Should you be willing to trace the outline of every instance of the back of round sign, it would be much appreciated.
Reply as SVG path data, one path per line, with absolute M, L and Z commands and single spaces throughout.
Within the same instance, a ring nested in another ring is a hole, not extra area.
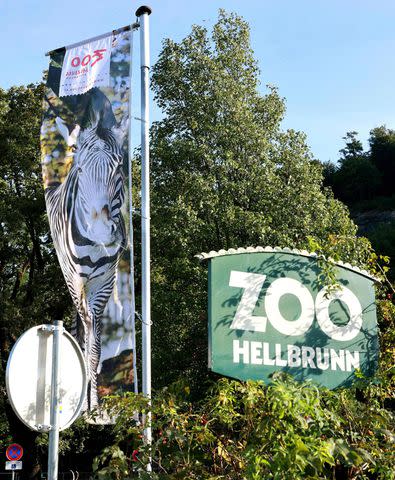
M 7 365 L 6 378 L 7 393 L 11 404 L 16 414 L 23 423 L 34 431 L 46 431 L 50 425 L 50 409 L 53 336 L 51 332 L 52 325 L 41 325 L 32 328 L 25 332 L 16 342 L 10 354 Z M 80 413 L 85 399 L 87 384 L 87 377 L 84 359 L 80 348 L 71 335 L 63 329 L 60 345 L 60 371 L 59 430 L 64 430 L 74 422 Z

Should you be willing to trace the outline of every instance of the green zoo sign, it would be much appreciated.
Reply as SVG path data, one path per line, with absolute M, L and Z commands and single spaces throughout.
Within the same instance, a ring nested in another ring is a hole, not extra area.
M 215 372 L 240 379 L 261 379 L 268 382 L 272 373 L 280 370 L 288 372 L 300 380 L 309 378 L 322 385 L 332 388 L 349 385 L 355 376 L 355 371 L 360 370 L 367 376 L 374 374 L 378 361 L 378 339 L 374 287 L 374 279 L 367 273 L 342 264 L 334 265 L 339 286 L 336 290 L 323 286 L 318 280 L 320 272 L 316 257 L 303 252 L 267 248 L 257 249 L 214 252 L 205 256 L 209 262 L 209 367 Z

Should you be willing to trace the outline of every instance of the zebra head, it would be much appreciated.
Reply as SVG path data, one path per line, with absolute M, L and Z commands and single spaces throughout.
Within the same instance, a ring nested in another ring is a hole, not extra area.
M 69 145 L 74 134 L 73 145 L 75 149 L 73 163 L 69 173 L 72 184 L 69 200 L 72 207 L 71 216 L 73 227 L 73 235 L 77 244 L 83 244 L 100 245 L 105 247 L 121 245 L 124 235 L 121 209 L 124 199 L 124 186 L 123 157 L 121 149 L 121 141 L 123 137 L 124 128 L 115 125 L 110 128 L 105 128 L 99 123 L 94 123 L 86 128 L 75 127 L 66 140 Z

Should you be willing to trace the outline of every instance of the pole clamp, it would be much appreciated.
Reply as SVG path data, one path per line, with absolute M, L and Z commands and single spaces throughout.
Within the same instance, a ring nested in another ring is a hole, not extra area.
M 52 426 L 50 425 L 40 424 L 36 424 L 35 427 L 36 427 L 38 431 L 43 432 L 48 432 L 52 430 Z
M 51 333 L 55 331 L 59 331 L 63 332 L 64 331 L 64 327 L 62 326 L 53 325 L 49 324 L 45 324 L 40 327 L 40 329 L 41 331 Z

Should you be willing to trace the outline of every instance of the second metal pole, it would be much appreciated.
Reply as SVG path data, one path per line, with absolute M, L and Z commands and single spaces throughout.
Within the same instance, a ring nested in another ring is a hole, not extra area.
M 128 185 L 129 203 L 129 232 L 130 254 L 130 281 L 129 281 L 131 296 L 131 322 L 133 351 L 133 373 L 134 393 L 138 394 L 138 380 L 136 356 L 137 349 L 136 346 L 136 332 L 135 321 L 136 317 L 135 286 L 134 261 L 134 240 L 133 217 L 133 202 L 132 193 L 133 177 L 132 173 L 133 157 L 132 134 L 133 125 L 132 124 L 132 68 L 134 63 L 133 56 L 133 34 L 137 24 L 132 24 L 131 27 L 130 40 L 130 63 L 129 86 L 129 123 L 128 156 L 128 167 L 129 181 Z
M 140 18 L 140 39 L 141 61 L 141 168 L 141 195 L 142 261 L 142 388 L 143 394 L 149 398 L 151 397 L 151 304 L 150 299 L 151 293 L 150 282 L 150 196 L 149 151 L 149 79 L 150 59 L 149 36 L 149 15 L 152 13 L 150 7 L 142 6 L 136 12 L 136 16 Z M 151 445 L 152 441 L 151 418 L 151 412 L 149 411 L 144 419 L 145 430 L 144 431 L 144 438 L 147 445 Z M 152 471 L 151 458 L 147 465 L 147 471 Z
M 54 321 L 52 354 L 52 366 L 51 389 L 50 418 L 50 422 L 51 428 L 49 432 L 48 465 L 48 480 L 58 480 L 58 460 L 59 438 L 59 383 L 60 377 L 59 372 L 60 360 L 59 362 L 61 339 L 63 332 L 63 321 Z

